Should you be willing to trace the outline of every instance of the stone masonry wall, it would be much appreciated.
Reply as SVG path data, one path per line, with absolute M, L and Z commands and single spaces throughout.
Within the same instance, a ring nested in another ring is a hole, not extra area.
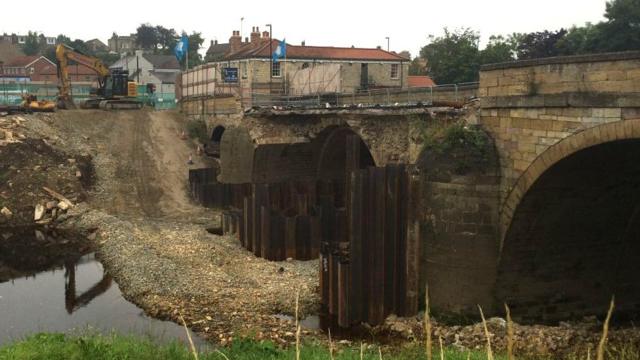
M 585 130 L 603 124 L 640 118 L 640 52 L 591 55 L 542 59 L 484 66 L 481 71 L 479 90 L 481 101 L 481 123 L 494 139 L 499 156 L 502 176 L 501 187 L 501 200 L 505 202 L 516 183 L 534 161 L 559 141 Z M 501 210 L 506 215 L 501 219 L 503 236 L 510 219 L 509 213 L 516 209 Z

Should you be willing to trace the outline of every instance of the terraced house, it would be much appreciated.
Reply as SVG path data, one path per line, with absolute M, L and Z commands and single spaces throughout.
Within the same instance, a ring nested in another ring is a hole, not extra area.
M 247 93 L 303 95 L 323 93 L 359 92 L 373 89 L 396 88 L 406 88 L 408 84 L 407 78 L 410 59 L 394 52 L 386 51 L 380 48 L 333 47 L 329 46 L 307 46 L 304 41 L 299 45 L 286 44 L 286 56 L 273 63 L 272 54 L 281 43 L 279 39 L 273 39 L 267 31 L 261 33 L 259 27 L 254 27 L 249 38 L 242 39 L 239 31 L 233 31 L 226 49 L 226 53 L 221 59 L 196 68 L 191 77 L 183 78 L 183 84 L 199 84 L 215 82 L 216 93 L 222 88 L 239 90 L 232 93 L 242 93 L 244 98 Z M 201 95 L 209 94 L 212 86 L 199 88 L 197 86 L 192 90 Z

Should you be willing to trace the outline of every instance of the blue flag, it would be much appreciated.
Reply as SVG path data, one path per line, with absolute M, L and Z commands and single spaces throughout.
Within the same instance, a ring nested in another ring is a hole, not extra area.
M 181 61 L 183 57 L 184 57 L 188 50 L 189 44 L 188 46 L 189 41 L 187 35 L 183 35 L 181 39 L 176 45 L 174 49 L 174 53 L 176 57 L 179 61 Z
M 277 63 L 279 58 L 286 58 L 286 41 L 284 38 L 279 44 L 275 50 L 272 55 L 273 61 L 275 63 Z

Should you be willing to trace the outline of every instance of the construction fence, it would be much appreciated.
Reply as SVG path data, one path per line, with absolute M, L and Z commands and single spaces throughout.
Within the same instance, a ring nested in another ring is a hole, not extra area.
M 56 82 L 6 82 L 0 79 L 0 105 L 9 105 L 17 106 L 21 104 L 23 95 L 27 94 L 36 95 L 39 100 L 47 100 L 56 101 L 58 94 L 58 87 Z M 145 104 L 152 106 L 157 110 L 172 109 L 176 107 L 176 103 L 175 92 L 166 92 L 160 89 L 153 94 L 148 94 L 146 85 L 138 85 L 138 94 L 137 99 Z M 89 98 L 93 87 L 90 83 L 72 84 L 71 90 L 74 101 L 78 105 Z

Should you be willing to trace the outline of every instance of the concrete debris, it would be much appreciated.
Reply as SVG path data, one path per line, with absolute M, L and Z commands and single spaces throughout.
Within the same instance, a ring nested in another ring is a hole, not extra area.
M 7 218 L 11 218 L 13 214 L 7 207 L 4 207 L 0 210 L 0 214 Z
M 64 201 L 60 201 L 57 205 L 58 208 L 64 211 L 68 210 L 70 206 L 68 202 Z
M 44 216 L 45 212 L 45 208 L 42 204 L 38 204 L 35 206 L 34 217 L 34 221 L 38 221 L 42 219 Z

